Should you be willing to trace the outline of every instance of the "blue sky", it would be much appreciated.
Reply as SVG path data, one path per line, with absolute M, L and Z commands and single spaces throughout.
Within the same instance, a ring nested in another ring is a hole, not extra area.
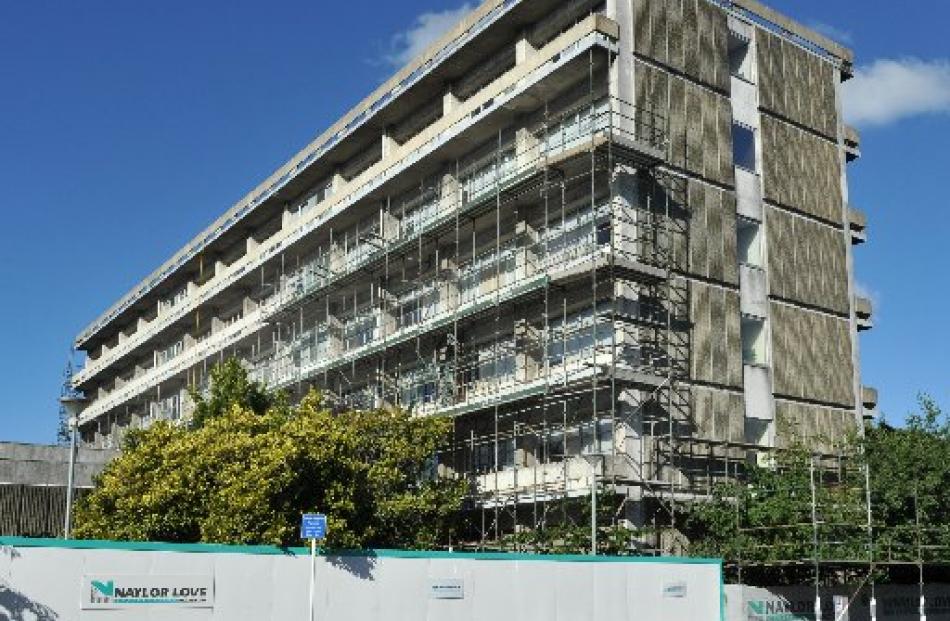
M 59 385 L 73 336 L 95 316 L 388 76 L 395 66 L 461 14 L 461 2 L 430 0 L 360 3 L 288 2 L 197 2 L 174 0 L 143 2 L 45 0 L 3 3 L 0 11 L 0 208 L 3 214 L 0 247 L 0 316 L 6 350 L 0 361 L 0 439 L 41 442 L 54 440 Z M 850 167 L 852 202 L 870 214 L 870 242 L 856 249 L 860 285 L 877 302 L 876 329 L 861 336 L 865 382 L 880 388 L 882 410 L 895 422 L 914 406 L 916 392 L 926 390 L 950 407 L 949 328 L 941 319 L 950 305 L 948 233 L 950 222 L 946 184 L 950 138 L 950 47 L 946 35 L 950 4 L 940 0 L 913 0 L 896 8 L 891 0 L 771 0 L 772 6 L 843 40 L 857 50 L 859 72 L 851 114 L 862 129 L 864 157 Z

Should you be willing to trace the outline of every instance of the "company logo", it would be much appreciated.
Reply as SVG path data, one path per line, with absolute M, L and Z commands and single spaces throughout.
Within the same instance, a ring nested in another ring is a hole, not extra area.
M 805 600 L 768 599 L 770 600 L 748 600 L 747 605 L 748 621 L 811 621 L 814 617 L 814 602 Z
M 106 583 L 101 582 L 97 581 L 92 581 L 91 584 L 98 592 L 104 596 L 111 597 L 114 595 L 114 581 L 110 581 Z
M 139 608 L 144 606 L 179 607 L 196 607 L 200 608 L 213 607 L 213 579 L 209 576 L 124 576 L 90 577 L 84 577 L 86 598 L 83 603 L 83 608 L 90 609 L 123 608 Z

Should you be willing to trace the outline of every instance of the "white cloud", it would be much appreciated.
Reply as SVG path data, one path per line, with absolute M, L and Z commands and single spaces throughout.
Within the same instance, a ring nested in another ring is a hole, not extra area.
M 809 22 L 808 27 L 817 32 L 824 35 L 837 42 L 851 45 L 854 41 L 854 36 L 850 31 L 844 30 L 829 24 L 822 22 Z
M 844 107 L 846 120 L 854 125 L 877 126 L 889 124 L 908 117 L 937 113 L 950 113 L 950 59 L 940 59 L 927 61 L 914 58 L 898 59 L 880 59 L 870 65 L 857 68 L 854 77 L 844 84 Z
M 471 4 L 467 3 L 457 8 L 438 12 L 428 12 L 420 14 L 410 28 L 393 36 L 391 43 L 391 51 L 383 57 L 390 64 L 398 67 L 406 64 L 420 54 L 431 44 L 458 22 L 474 8 Z

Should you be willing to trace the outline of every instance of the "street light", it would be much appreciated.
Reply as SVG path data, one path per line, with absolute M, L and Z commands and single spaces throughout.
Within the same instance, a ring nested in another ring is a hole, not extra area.
M 77 446 L 77 437 L 79 422 L 79 416 L 86 404 L 86 398 L 78 396 L 69 395 L 61 398 L 60 401 L 68 417 L 68 423 L 71 438 L 70 445 L 69 464 L 66 501 L 64 525 L 64 539 L 69 539 L 71 530 L 72 506 L 76 454 Z

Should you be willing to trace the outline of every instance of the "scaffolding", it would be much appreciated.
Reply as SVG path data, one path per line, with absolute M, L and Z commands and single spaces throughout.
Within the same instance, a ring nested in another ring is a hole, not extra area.
M 668 129 L 664 112 L 609 96 L 603 57 L 591 50 L 588 77 L 580 85 L 520 116 L 514 126 L 499 124 L 492 138 L 456 157 L 448 167 L 421 179 L 415 188 L 385 196 L 374 211 L 333 224 L 315 236 L 311 251 L 281 276 L 279 287 L 262 305 L 277 334 L 273 344 L 258 346 L 251 368 L 252 378 L 299 394 L 318 388 L 327 403 L 339 408 L 402 407 L 420 415 L 449 416 L 453 421 L 453 438 L 435 458 L 439 476 L 466 478 L 470 487 L 468 528 L 459 544 L 479 548 L 504 548 L 515 533 L 581 519 L 583 499 L 593 492 L 617 500 L 610 516 L 594 516 L 594 530 L 618 524 L 654 534 L 629 541 L 647 554 L 683 551 L 676 530 L 677 502 L 697 494 L 693 478 L 699 468 L 710 483 L 729 469 L 709 466 L 680 445 L 693 439 L 689 390 L 689 284 L 676 268 L 677 252 L 687 243 L 689 222 L 685 179 L 665 165 Z

